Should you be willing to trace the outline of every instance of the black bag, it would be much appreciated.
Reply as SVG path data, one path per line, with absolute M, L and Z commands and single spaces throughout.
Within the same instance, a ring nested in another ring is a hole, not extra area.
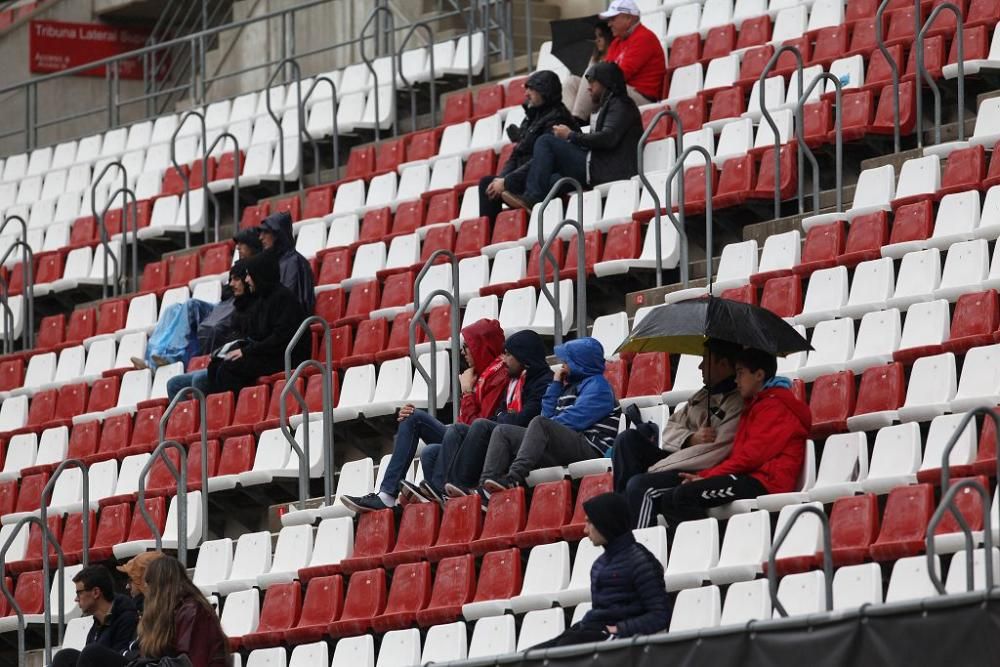
M 193 667 L 191 660 L 185 654 L 178 657 L 163 657 L 158 659 L 148 658 L 138 658 L 129 662 L 126 667 Z
M 645 438 L 651 442 L 656 443 L 657 437 L 659 430 L 655 422 L 643 421 L 641 415 L 639 408 L 634 404 L 630 404 L 623 409 L 625 415 L 627 426 L 632 428 Z

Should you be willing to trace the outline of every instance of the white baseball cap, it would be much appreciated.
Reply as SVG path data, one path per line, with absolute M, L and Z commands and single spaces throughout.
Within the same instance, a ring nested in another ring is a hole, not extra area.
M 640 11 L 635 0 L 613 0 L 610 4 L 607 11 L 600 13 L 598 17 L 604 20 L 612 18 L 620 14 L 625 14 L 635 16 L 640 16 Z

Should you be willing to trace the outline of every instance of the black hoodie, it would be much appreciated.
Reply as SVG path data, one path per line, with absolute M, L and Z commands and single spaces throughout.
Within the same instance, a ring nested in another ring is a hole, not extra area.
M 136 605 L 131 597 L 121 594 L 116 594 L 113 599 L 111 608 L 102 625 L 93 624 L 87 636 L 86 644 L 98 644 L 119 653 L 128 649 L 131 642 L 135 639 L 138 620 L 138 613 Z
M 505 350 L 517 359 L 525 368 L 525 379 L 521 391 L 521 410 L 516 412 L 502 411 L 495 420 L 500 424 L 509 424 L 526 427 L 530 421 L 541 413 L 541 401 L 553 377 L 552 371 L 548 364 L 544 342 L 537 332 L 525 330 L 510 335 L 505 342 Z
M 307 314 L 312 314 L 315 306 L 315 283 L 311 267 L 307 259 L 296 251 L 292 230 L 292 219 L 288 212 L 276 212 L 266 217 L 258 229 L 273 233 L 275 240 L 274 245 L 268 251 L 277 257 L 280 268 L 280 282 L 292 292 Z
M 595 121 L 589 133 L 574 132 L 570 136 L 570 142 L 591 150 L 590 163 L 590 185 L 594 186 L 612 181 L 629 179 L 638 173 L 637 148 L 643 131 L 640 112 L 635 102 L 628 96 L 624 76 L 617 64 L 610 62 L 600 62 L 593 66 L 587 76 L 603 85 L 606 89 Z
M 499 176 L 505 177 L 516 171 L 527 170 L 532 156 L 534 142 L 540 136 L 551 133 L 552 127 L 559 124 L 566 125 L 575 131 L 580 130 L 577 122 L 562 101 L 562 85 L 557 75 L 547 69 L 533 73 L 529 76 L 525 86 L 541 94 L 543 101 L 539 106 L 531 107 L 524 104 L 525 118 L 519 126 L 508 128 L 508 138 L 517 144 Z

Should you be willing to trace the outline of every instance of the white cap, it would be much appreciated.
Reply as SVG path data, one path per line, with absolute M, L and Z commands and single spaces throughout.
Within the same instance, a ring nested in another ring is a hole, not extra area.
M 640 16 L 640 11 L 635 0 L 612 0 L 607 11 L 600 13 L 598 17 L 604 20 L 612 18 L 620 14 L 625 14 L 635 16 Z

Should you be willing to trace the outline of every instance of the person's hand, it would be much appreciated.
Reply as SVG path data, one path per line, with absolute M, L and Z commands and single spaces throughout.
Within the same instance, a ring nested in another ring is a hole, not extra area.
M 411 404 L 407 404 L 400 408 L 398 415 L 397 421 L 401 422 L 411 415 L 415 411 L 415 407 Z
M 618 633 L 617 626 L 612 625 L 610 626 L 606 626 L 606 629 L 608 633 L 612 635 L 616 635 Z
M 703 478 L 696 474 L 691 473 L 679 472 L 678 474 L 682 480 L 682 484 L 699 481 Z
M 459 377 L 461 389 L 462 393 L 470 393 L 473 391 L 475 383 L 477 379 L 474 369 L 470 367 L 465 370 Z
M 569 369 L 567 365 L 563 363 L 560 367 L 556 369 L 553 375 L 553 380 L 559 382 L 566 382 L 568 378 L 569 374 Z
M 225 356 L 226 360 L 231 361 L 235 361 L 240 359 L 243 357 L 243 353 L 241 349 L 237 348 L 228 352 Z
M 715 429 L 711 427 L 703 427 L 693 433 L 691 437 L 691 444 L 696 445 L 706 444 L 715 442 L 717 435 Z
M 491 199 L 495 199 L 500 197 L 505 188 L 505 183 L 504 179 L 499 177 L 493 179 L 487 187 L 486 192 Z
M 552 131 L 553 135 L 560 139 L 567 140 L 572 132 L 571 128 L 562 124 L 558 124 L 552 127 Z

